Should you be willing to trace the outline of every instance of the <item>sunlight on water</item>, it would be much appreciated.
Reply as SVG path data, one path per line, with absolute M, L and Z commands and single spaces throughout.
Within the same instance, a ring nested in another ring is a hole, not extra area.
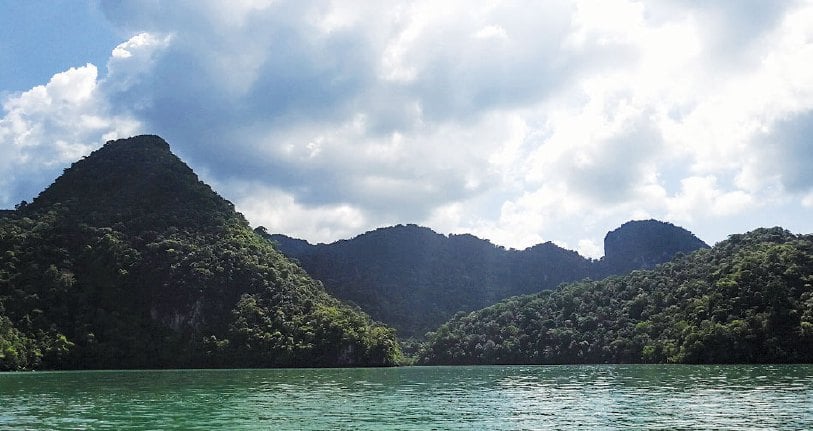
M 384 369 L 220 370 L 67 372 L 0 373 L 0 429 L 134 429 L 139 430 L 172 429 L 375 430 L 521 430 L 574 428 L 588 429 L 813 429 L 813 365 L 763 366 L 598 366 L 482 367 L 415 367 Z

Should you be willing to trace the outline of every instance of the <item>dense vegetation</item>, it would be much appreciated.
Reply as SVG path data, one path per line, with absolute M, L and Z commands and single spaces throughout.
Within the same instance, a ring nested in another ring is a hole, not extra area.
M 0 214 L 0 370 L 53 368 L 234 367 L 392 365 L 399 360 L 400 352 L 392 329 L 373 323 L 367 315 L 334 299 L 314 280 L 252 231 L 231 203 L 218 196 L 172 153 L 164 141 L 152 135 L 111 142 L 75 164 L 32 202 Z
M 440 235 L 427 228 L 411 225 L 381 228 L 348 240 L 316 245 L 281 235 L 269 235 L 258 227 L 258 232 L 275 242 L 283 253 L 298 260 L 308 273 L 322 281 L 331 294 L 354 303 L 377 319 L 396 328 L 402 337 L 420 337 L 452 317 L 456 312 L 480 309 L 511 296 L 533 293 L 587 277 L 602 278 L 607 275 L 624 273 L 634 268 L 646 268 L 667 261 L 676 253 L 693 251 L 707 246 L 688 231 L 670 224 L 653 220 L 629 222 L 607 235 L 605 241 L 607 254 L 603 260 L 590 260 L 548 242 L 522 250 L 507 250 L 470 235 Z
M 534 295 L 515 297 L 471 314 L 460 314 L 431 334 L 420 358 L 423 364 L 507 364 L 594 363 L 718 363 L 813 362 L 813 235 L 795 235 L 779 228 L 769 228 L 732 236 L 714 247 L 683 256 L 649 271 L 635 271 L 624 277 L 611 277 L 601 281 L 582 281 Z

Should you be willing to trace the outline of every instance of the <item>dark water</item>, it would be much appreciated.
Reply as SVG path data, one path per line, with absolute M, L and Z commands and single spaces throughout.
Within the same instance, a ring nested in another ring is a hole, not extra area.
M 813 429 L 813 365 L 764 366 L 601 366 L 479 367 L 413 367 L 388 369 L 222 370 L 0 373 L 0 429 L 68 430 L 95 429 L 131 429 L 148 430 L 179 429 L 360 430 L 433 430 L 635 429 Z

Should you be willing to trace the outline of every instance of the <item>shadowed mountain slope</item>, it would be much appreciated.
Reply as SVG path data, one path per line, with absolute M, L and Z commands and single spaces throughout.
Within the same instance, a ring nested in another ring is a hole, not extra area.
M 345 366 L 393 365 L 400 355 L 392 329 L 373 323 L 367 315 L 337 301 L 307 274 L 252 231 L 241 214 L 197 178 L 190 168 L 170 152 L 169 145 L 158 136 L 140 136 L 111 142 L 71 166 L 30 204 L 0 214 L 0 369 L 77 368 Z
M 591 260 L 549 242 L 521 250 L 508 250 L 468 234 L 444 236 L 424 227 L 413 225 L 401 225 L 374 230 L 350 239 L 327 244 L 312 245 L 305 241 L 281 235 L 268 235 L 264 229 L 257 228 L 285 254 L 298 260 L 313 277 L 320 280 L 333 295 L 357 304 L 376 319 L 395 327 L 403 337 L 421 336 L 459 312 L 466 312 L 485 307 L 507 297 L 537 292 L 555 287 L 564 282 L 576 281 L 587 277 L 598 278 L 668 261 L 676 253 L 686 253 L 708 246 L 684 229 L 660 221 L 649 220 L 629 222 L 606 236 L 607 256 L 601 260 Z

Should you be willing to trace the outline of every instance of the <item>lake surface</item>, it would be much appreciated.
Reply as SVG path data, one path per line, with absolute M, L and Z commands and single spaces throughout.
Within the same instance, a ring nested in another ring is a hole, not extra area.
M 813 429 L 813 365 L 723 366 L 598 365 L 594 366 L 553 366 L 417 367 L 374 369 L 196 370 L 0 373 L 0 429 L 76 429 L 201 429 L 342 430 L 447 430 L 626 429 Z

